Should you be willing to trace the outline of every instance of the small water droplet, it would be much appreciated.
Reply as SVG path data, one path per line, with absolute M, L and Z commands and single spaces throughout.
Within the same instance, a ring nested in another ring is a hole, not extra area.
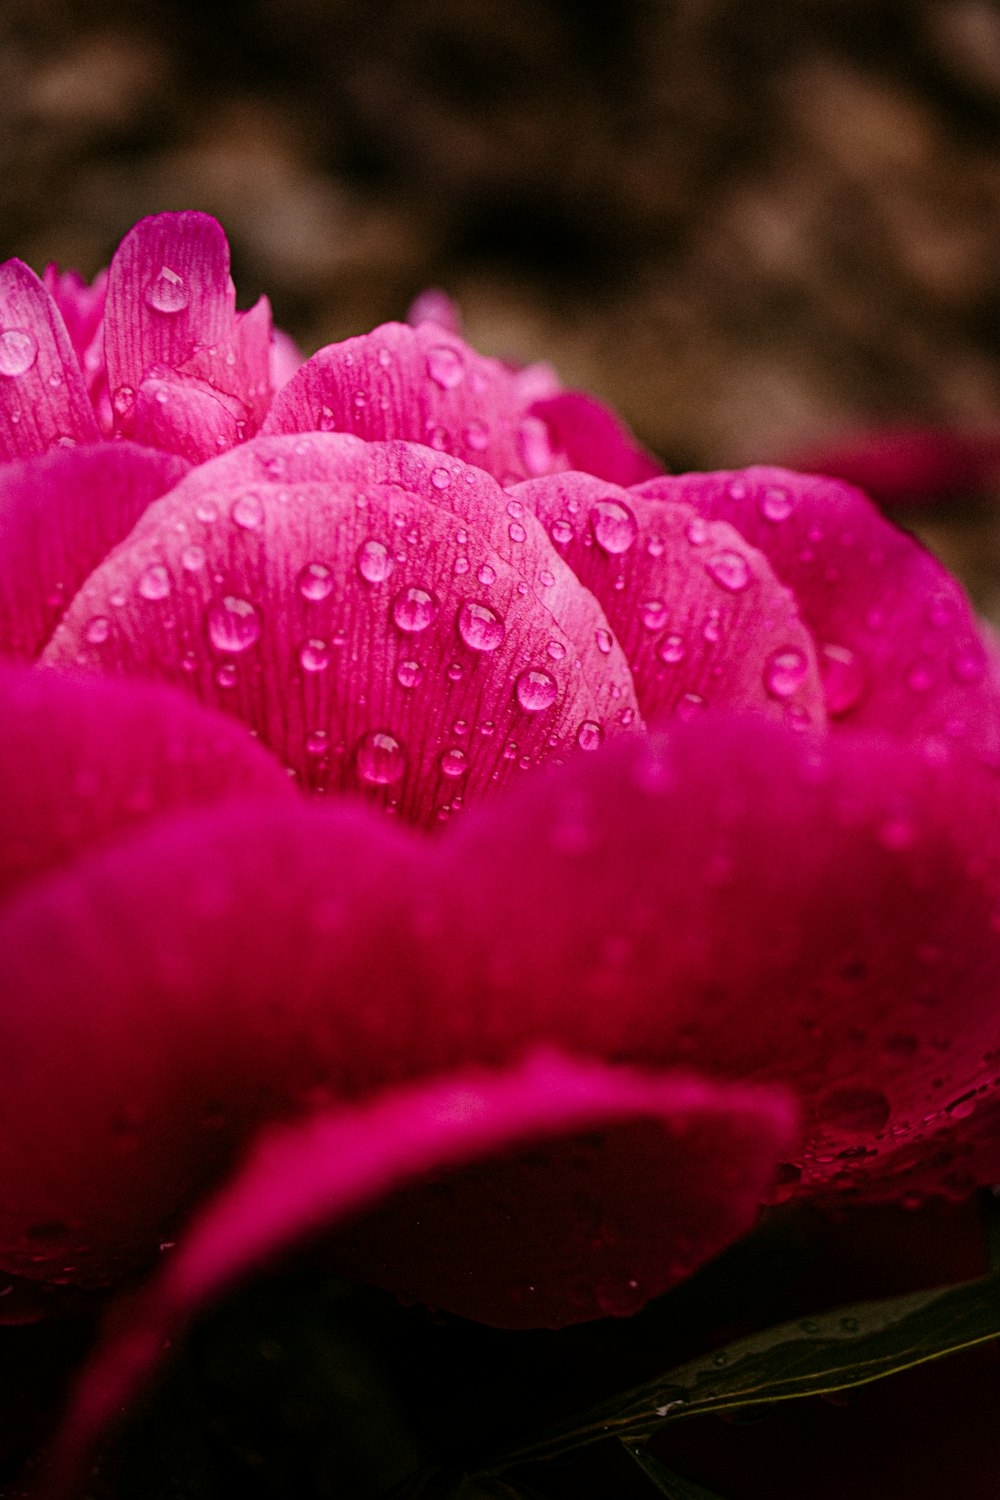
M 218 687 L 225 690 L 234 687 L 237 681 L 237 669 L 234 663 L 228 662 L 220 665 L 216 671 L 215 680 Z
M 325 641 L 317 638 L 310 638 L 301 645 L 299 653 L 299 661 L 304 670 L 314 673 L 325 670 L 329 664 L 329 647 Z
M 639 609 L 640 622 L 645 630 L 654 631 L 661 629 L 666 622 L 667 614 L 667 609 L 663 599 L 650 599 L 642 602 Z
M 298 588 L 302 596 L 311 602 L 318 602 L 327 598 L 333 590 L 334 583 L 330 568 L 321 563 L 311 562 L 303 567 L 298 576 Z
M 600 724 L 586 719 L 578 726 L 576 738 L 578 746 L 582 751 L 591 752 L 600 748 L 604 739 L 604 732 Z
M 787 490 L 779 486 L 766 486 L 758 499 L 758 504 L 761 515 L 767 520 L 773 523 L 779 523 L 787 519 L 791 514 L 794 507 L 794 503 L 791 496 Z
M 441 755 L 439 764 L 443 775 L 455 780 L 465 774 L 468 768 L 468 759 L 464 751 L 457 747 L 453 747 L 445 750 Z
M 779 699 L 785 699 L 794 695 L 805 680 L 808 670 L 808 661 L 803 652 L 797 648 L 787 647 L 769 654 L 765 664 L 764 673 L 765 686 L 770 694 Z
M 157 275 L 146 287 L 144 293 L 144 302 L 151 310 L 164 315 L 174 315 L 184 310 L 189 304 L 189 292 L 182 277 L 164 264 L 160 269 Z
M 546 651 L 551 660 L 558 661 L 564 659 L 566 655 L 566 647 L 561 641 L 554 639 L 547 642 Z
M 31 332 L 22 328 L 10 328 L 0 332 L 0 375 L 13 378 L 23 375 L 34 365 L 38 351 L 37 341 Z
M 85 639 L 89 644 L 98 645 L 105 643 L 108 639 L 110 632 L 110 620 L 104 616 L 95 616 L 89 621 L 85 631 Z
M 196 572 L 205 566 L 207 559 L 205 549 L 197 545 L 187 546 L 182 552 L 180 561 L 183 569 L 188 572 Z
M 688 722 L 700 716 L 705 710 L 707 706 L 706 701 L 701 695 L 689 691 L 678 702 L 676 710 L 678 718 L 684 722 Z
M 465 368 L 461 353 L 455 348 L 444 344 L 430 348 L 426 360 L 427 374 L 441 389 L 452 390 L 465 380 Z
M 337 419 L 333 409 L 326 405 L 321 407 L 317 417 L 317 426 L 320 431 L 327 432 L 332 432 L 337 430 Z
M 668 665 L 674 665 L 682 661 L 686 654 L 686 648 L 684 639 L 674 632 L 665 636 L 660 642 L 657 648 L 657 655 L 662 662 Z
M 592 506 L 589 513 L 591 528 L 597 545 L 609 555 L 619 555 L 629 550 L 634 543 L 638 534 L 638 526 L 634 515 L 628 507 L 615 500 L 603 500 Z
M 238 498 L 231 507 L 230 516 L 233 522 L 242 529 L 252 531 L 259 530 L 263 524 L 265 516 L 264 505 L 259 495 L 254 492 L 247 492 Z
M 595 641 L 597 648 L 602 654 L 606 655 L 610 653 L 613 647 L 613 638 L 610 632 L 602 627 L 595 629 Z
M 705 561 L 706 570 L 717 584 L 729 592 L 741 592 L 747 588 L 752 578 L 747 560 L 744 555 L 732 549 L 724 549 L 714 554 Z
M 229 595 L 210 604 L 207 613 L 208 632 L 211 643 L 217 650 L 232 653 L 241 653 L 255 644 L 260 637 L 261 623 L 258 611 L 251 602 L 241 597 Z
M 685 531 L 688 542 L 693 546 L 701 546 L 709 539 L 709 525 L 703 517 L 696 515 L 690 519 L 686 526 Z
M 355 749 L 355 761 L 360 780 L 371 785 L 390 785 L 401 779 L 405 771 L 406 757 L 400 741 L 391 733 L 384 731 L 370 731 L 361 737 Z
M 513 521 L 508 528 L 508 534 L 511 540 L 517 543 L 523 543 L 526 538 L 526 531 L 523 525 L 519 522 Z
M 566 545 L 573 540 L 574 533 L 572 525 L 568 520 L 561 518 L 552 523 L 551 536 L 553 541 L 560 546 Z
M 863 664 L 857 654 L 849 648 L 834 643 L 826 643 L 821 646 L 819 655 L 827 712 L 832 717 L 837 717 L 846 713 L 858 703 L 864 690 L 865 676 Z
M 516 683 L 516 695 L 518 703 L 526 712 L 537 712 L 549 708 L 555 701 L 558 690 L 556 681 L 547 671 L 536 669 L 529 669 L 519 676 Z
M 392 618 L 397 628 L 406 633 L 417 634 L 428 628 L 437 615 L 438 605 L 433 595 L 428 591 L 417 586 L 411 586 L 397 594 L 392 605 Z
M 463 674 L 463 668 L 461 662 L 453 661 L 448 666 L 446 672 L 448 679 L 452 682 L 456 682 L 460 680 Z
M 361 543 L 356 552 L 356 564 L 358 572 L 365 581 L 373 586 L 384 582 L 394 570 L 395 564 L 388 547 L 377 539 L 369 538 Z
M 490 430 L 486 423 L 477 419 L 469 423 L 464 432 L 465 443 L 475 452 L 483 452 L 489 444 Z
M 477 576 L 479 583 L 485 587 L 492 585 L 496 580 L 497 575 L 495 570 L 489 563 L 483 563 L 477 571 Z
M 431 471 L 430 480 L 433 487 L 439 491 L 443 491 L 451 486 L 451 476 L 448 470 L 441 466 L 437 466 Z
M 423 667 L 416 661 L 409 658 L 398 663 L 396 669 L 396 679 L 400 686 L 406 690 L 410 690 L 418 686 L 423 676 Z
M 487 605 L 467 599 L 460 608 L 457 621 L 458 632 L 464 644 L 472 650 L 480 652 L 490 652 L 496 650 L 504 639 L 506 631 L 505 624 L 500 615 Z

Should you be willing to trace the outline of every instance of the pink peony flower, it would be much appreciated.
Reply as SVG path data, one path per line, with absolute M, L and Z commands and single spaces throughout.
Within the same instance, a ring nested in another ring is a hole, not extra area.
M 1000 699 L 996 668 L 958 583 L 849 485 L 778 469 L 666 477 L 609 412 L 538 367 L 515 371 L 468 348 L 438 298 L 414 327 L 392 324 L 321 351 L 299 368 L 271 332 L 267 302 L 236 314 L 223 231 L 202 215 L 143 220 L 93 287 L 10 263 L 0 271 L 0 612 L 3 838 L 0 848 L 0 1262 L 14 1289 L 0 1308 L 36 1307 L 29 1287 L 104 1287 L 151 1263 L 178 1238 L 132 1328 L 83 1386 L 69 1446 L 98 1432 L 180 1320 L 243 1271 L 308 1238 L 337 1269 L 502 1327 L 545 1326 L 634 1311 L 747 1231 L 763 1203 L 794 1195 L 847 1202 L 959 1197 L 1000 1176 L 996 1099 L 1000 1030 Z

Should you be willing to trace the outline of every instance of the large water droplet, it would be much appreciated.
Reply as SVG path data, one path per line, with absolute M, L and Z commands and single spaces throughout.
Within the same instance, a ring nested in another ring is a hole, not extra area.
M 311 602 L 318 602 L 327 598 L 332 591 L 334 583 L 330 568 L 321 563 L 311 562 L 303 567 L 298 576 L 298 588 L 303 597 Z
M 826 643 L 820 647 L 820 661 L 827 712 L 832 717 L 837 717 L 846 713 L 858 703 L 864 690 L 865 674 L 863 663 L 857 654 L 849 648 L 833 643 Z
M 516 695 L 518 703 L 526 712 L 536 712 L 549 708 L 555 701 L 558 690 L 556 681 L 547 671 L 536 669 L 529 669 L 518 677 L 516 685 Z
M 453 747 L 445 750 L 442 754 L 439 762 L 442 773 L 452 779 L 456 779 L 465 774 L 468 768 L 468 761 L 466 753 L 458 747 Z
M 385 581 L 394 570 L 394 560 L 387 546 L 380 541 L 370 538 L 361 543 L 356 554 L 356 563 L 359 574 L 369 584 L 376 585 Z
M 572 524 L 566 519 L 560 518 L 553 522 L 551 529 L 551 536 L 556 545 L 564 546 L 573 540 L 574 533 Z
M 182 277 L 164 264 L 160 269 L 158 274 L 146 287 L 144 293 L 144 301 L 151 310 L 164 315 L 174 315 L 184 310 L 189 304 L 189 292 Z
M 264 522 L 265 514 L 264 506 L 259 495 L 251 491 L 240 496 L 231 506 L 230 515 L 232 521 L 242 529 L 254 531 L 260 529 Z
M 137 591 L 143 599 L 153 602 L 163 600 L 169 596 L 172 586 L 172 582 L 168 569 L 162 564 L 157 563 L 149 566 L 141 575 L 136 585 Z
M 397 628 L 406 633 L 414 634 L 422 632 L 432 623 L 436 616 L 438 608 L 435 598 L 428 590 L 413 585 L 398 594 L 392 602 L 392 617 Z
M 465 601 L 459 610 L 457 625 L 458 632 L 465 645 L 474 651 L 489 652 L 497 650 L 505 636 L 505 623 L 498 613 L 486 605 L 473 601 Z
M 808 662 L 803 652 L 797 648 L 787 647 L 769 654 L 765 664 L 764 673 L 765 686 L 771 695 L 781 700 L 793 696 L 802 684 L 808 672 Z
M 731 549 L 725 549 L 714 554 L 705 561 L 706 570 L 717 584 L 729 592 L 741 592 L 749 585 L 751 576 L 747 559 L 740 553 Z
M 261 620 L 256 607 L 249 601 L 240 597 L 229 595 L 211 604 L 207 612 L 208 633 L 211 643 L 217 650 L 232 653 L 243 652 L 256 643 L 261 634 Z
M 313 673 L 325 670 L 329 664 L 329 647 L 325 641 L 317 638 L 311 638 L 302 643 L 299 653 L 299 661 L 304 670 Z
M 403 777 L 406 762 L 405 753 L 399 740 L 393 735 L 385 731 L 370 731 L 361 737 L 356 747 L 355 758 L 359 778 L 369 785 L 390 785 Z
M 441 345 L 431 348 L 428 352 L 426 362 L 428 375 L 441 389 L 450 390 L 461 384 L 465 377 L 464 361 L 459 351 L 451 346 Z
M 35 338 L 28 330 L 20 328 L 9 328 L 0 333 L 0 375 L 14 378 L 26 373 L 33 365 L 37 357 L 38 347 Z
M 638 533 L 638 526 L 634 515 L 628 507 L 615 500 L 603 500 L 592 506 L 589 513 L 591 526 L 595 540 L 601 549 L 611 555 L 623 554 L 634 544 Z

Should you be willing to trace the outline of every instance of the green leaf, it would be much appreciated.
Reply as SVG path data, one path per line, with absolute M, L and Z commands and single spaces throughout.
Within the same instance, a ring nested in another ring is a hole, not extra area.
M 516 1465 L 544 1460 L 580 1446 L 609 1437 L 642 1441 L 671 1420 L 830 1392 L 871 1382 L 921 1363 L 1000 1337 L 1000 1274 L 959 1285 L 855 1305 L 760 1331 L 712 1355 L 697 1359 L 603 1403 L 482 1465 L 485 1471 L 498 1472 Z
M 700 1485 L 672 1473 L 651 1454 L 641 1446 L 628 1442 L 623 1442 L 624 1448 L 652 1481 L 658 1492 L 672 1500 L 722 1500 L 717 1495 Z

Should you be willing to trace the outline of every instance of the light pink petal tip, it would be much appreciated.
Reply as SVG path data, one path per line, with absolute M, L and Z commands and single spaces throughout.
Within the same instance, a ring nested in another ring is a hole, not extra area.
M 54 1452 L 46 1498 L 75 1495 L 96 1446 L 161 1363 L 164 1349 L 208 1300 L 298 1243 L 341 1228 L 329 1253 L 359 1256 L 378 1281 L 509 1327 L 565 1323 L 632 1310 L 746 1231 L 794 1122 L 780 1095 L 742 1088 L 714 1087 L 700 1080 L 612 1069 L 544 1053 L 505 1073 L 469 1069 L 306 1120 L 265 1137 L 225 1189 L 202 1211 L 119 1332 L 99 1352 L 81 1382 Z
M 771 468 L 754 468 L 743 471 L 663 477 L 643 484 L 637 492 L 646 498 L 690 504 L 709 520 L 728 522 L 766 555 L 778 578 L 792 590 L 819 648 L 828 712 L 835 725 L 891 732 L 904 737 L 933 736 L 967 749 L 988 764 L 1000 767 L 1000 700 L 975 618 L 961 586 L 919 542 L 890 524 L 860 492 L 838 481 Z
M 320 791 L 344 789 L 376 796 L 407 817 L 431 826 L 535 764 L 566 757 L 640 725 L 630 673 L 597 602 L 560 560 L 531 511 L 480 470 L 416 445 L 367 443 L 340 434 L 261 438 L 196 471 L 146 513 L 130 535 L 82 587 L 46 652 L 46 661 L 108 673 L 166 680 L 246 722 L 307 787 Z
M 53 445 L 95 442 L 100 435 L 77 356 L 57 305 L 34 272 L 16 259 L 0 265 L 0 461 L 44 453 Z

